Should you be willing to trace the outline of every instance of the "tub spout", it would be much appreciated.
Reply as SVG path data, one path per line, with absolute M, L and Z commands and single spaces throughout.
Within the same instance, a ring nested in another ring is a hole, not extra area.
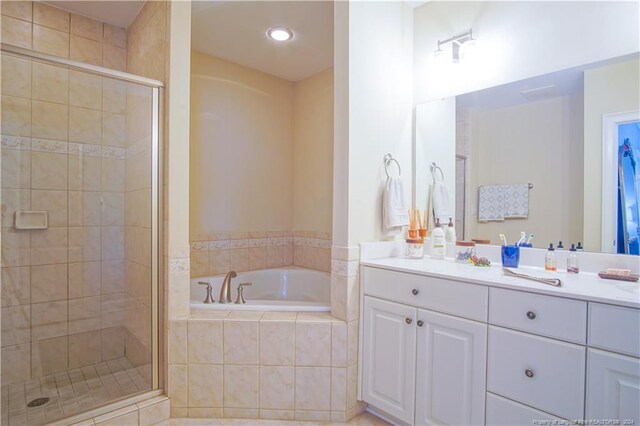
M 230 271 L 225 277 L 222 284 L 220 293 L 219 302 L 220 303 L 224 304 L 232 302 L 231 297 L 231 282 L 232 278 L 236 278 L 238 274 L 234 271 Z

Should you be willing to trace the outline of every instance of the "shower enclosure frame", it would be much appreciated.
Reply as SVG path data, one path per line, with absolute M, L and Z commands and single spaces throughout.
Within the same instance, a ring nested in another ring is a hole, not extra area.
M 163 385 L 162 369 L 160 367 L 160 349 L 163 345 L 160 332 L 162 311 L 159 298 L 160 293 L 162 259 L 160 251 L 160 244 L 163 240 L 163 234 L 161 226 L 161 209 L 163 205 L 162 195 L 163 159 L 163 150 L 161 144 L 163 128 L 161 118 L 163 113 L 162 108 L 164 93 L 164 83 L 158 80 L 58 57 L 1 43 L 1 52 L 34 61 L 62 66 L 99 76 L 142 85 L 152 89 L 151 170 L 151 290 L 152 315 L 151 322 L 152 384 L 150 392 L 158 391 Z M 133 395 L 124 397 L 125 400 Z

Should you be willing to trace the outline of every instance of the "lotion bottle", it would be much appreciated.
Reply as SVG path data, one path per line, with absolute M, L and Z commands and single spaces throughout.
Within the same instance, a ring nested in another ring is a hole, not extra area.
M 438 219 L 436 219 L 436 224 L 431 236 L 431 258 L 436 259 L 443 259 L 445 255 L 446 249 L 446 243 L 445 234 L 440 224 Z

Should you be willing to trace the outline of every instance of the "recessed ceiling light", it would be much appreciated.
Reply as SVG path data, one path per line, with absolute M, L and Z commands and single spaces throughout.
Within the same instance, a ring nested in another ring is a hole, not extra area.
M 273 27 L 267 30 L 267 35 L 272 39 L 278 41 L 285 41 L 289 40 L 293 37 L 293 33 L 290 29 L 283 27 Z

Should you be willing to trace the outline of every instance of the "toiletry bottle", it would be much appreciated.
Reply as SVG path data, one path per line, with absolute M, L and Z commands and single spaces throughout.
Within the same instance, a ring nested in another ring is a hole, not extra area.
M 583 251 L 583 247 L 581 242 L 578 242 L 577 247 L 576 246 L 577 251 L 581 252 Z
M 567 272 L 570 273 L 579 273 L 579 269 L 578 260 L 576 252 L 577 250 L 574 244 L 571 244 L 570 252 L 567 258 Z
M 557 246 L 556 247 L 557 250 L 563 250 L 564 248 L 563 243 L 562 245 L 562 241 L 559 241 Z
M 552 243 L 550 243 L 549 246 L 548 251 L 545 257 L 545 270 L 550 271 L 556 271 L 557 269 L 557 261 L 555 253 L 555 250 Z
M 443 259 L 445 255 L 446 247 L 445 233 L 443 231 L 438 219 L 436 219 L 436 224 L 431 236 L 431 258 L 436 259 Z
M 451 218 L 449 218 L 449 222 L 445 232 L 445 239 L 447 243 L 455 243 L 456 241 L 456 233 L 454 225 Z

